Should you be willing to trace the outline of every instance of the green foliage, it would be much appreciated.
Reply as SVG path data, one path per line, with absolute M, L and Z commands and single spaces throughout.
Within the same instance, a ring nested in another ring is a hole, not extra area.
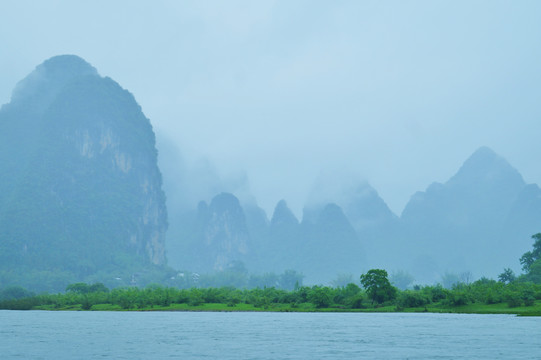
M 528 273 L 524 275 L 523 276 L 521 280 L 523 281 L 527 281 L 532 282 L 537 284 L 541 284 L 541 259 L 537 259 L 530 265 Z
M 331 297 L 332 290 L 327 287 L 323 287 L 315 286 L 308 292 L 308 301 L 316 306 L 316 308 L 322 308 L 329 307 L 332 302 L 332 295 Z
M 345 286 L 335 288 L 323 286 L 302 286 L 290 291 L 273 287 L 241 289 L 231 287 L 182 289 L 154 284 L 149 285 L 144 288 L 134 287 L 119 287 L 110 291 L 102 284 L 73 283 L 68 286 L 65 293 L 35 295 L 21 288 L 11 287 L 0 290 L 0 309 L 29 310 L 27 309 L 98 310 L 183 309 L 210 310 L 214 309 L 294 311 L 346 311 L 388 309 L 395 305 L 394 309 L 403 311 L 435 311 L 479 312 L 522 313 L 537 314 L 541 297 L 541 285 L 522 280 L 518 280 L 507 284 L 499 281 L 483 278 L 470 284 L 461 283 L 450 289 L 445 289 L 441 285 L 418 287 L 414 290 L 400 291 L 390 285 L 384 270 L 374 269 L 360 277 L 366 293 L 356 284 L 350 283 Z M 382 302 L 387 303 L 385 308 L 379 307 Z M 505 310 L 502 306 L 498 304 L 505 304 Z
M 505 296 L 505 301 L 507 302 L 508 306 L 512 308 L 520 306 L 522 303 L 522 299 L 521 299 L 519 294 L 517 293 L 511 292 L 507 292 Z
M 229 307 L 233 307 L 238 304 L 241 303 L 242 299 L 242 296 L 240 292 L 236 291 L 231 291 L 228 295 L 225 301 L 225 302 Z
M 1 301 L 0 304 L 0 309 L 19 310 L 30 310 L 36 306 L 40 304 L 39 298 L 35 297 L 31 297 L 27 298 L 16 299 Z
M 422 292 L 428 295 L 432 302 L 438 302 L 448 297 L 449 291 L 446 289 L 440 284 L 438 284 L 438 285 L 430 287 L 429 286 L 422 288 Z
M 516 276 L 512 269 L 508 268 L 505 268 L 503 272 L 498 276 L 498 280 L 503 283 L 510 283 L 516 280 Z
M 421 291 L 416 291 L 406 290 L 399 293 L 397 300 L 397 305 L 401 308 L 410 308 L 421 307 L 431 303 L 430 297 Z
M 15 300 L 34 296 L 35 294 L 31 292 L 20 286 L 10 286 L 0 291 L 0 301 L 11 300 Z
M 102 283 L 94 283 L 88 287 L 90 293 L 91 292 L 93 293 L 98 292 L 109 292 L 109 289 Z
M 387 277 L 388 275 L 386 271 L 381 269 L 371 269 L 366 274 L 360 275 L 361 283 L 366 290 L 368 295 L 372 299 L 372 303 L 377 302 L 375 303 L 381 304 L 386 301 L 393 300 L 396 298 L 397 289 L 391 285 Z
M 198 289 L 192 289 L 189 293 L 188 299 L 187 303 L 192 306 L 197 306 L 202 304 L 206 302 L 205 301 L 203 297 L 202 291 Z
M 461 306 L 466 305 L 471 302 L 471 298 L 468 292 L 464 290 L 460 289 L 454 289 L 454 291 L 450 292 L 446 300 L 446 303 L 452 306 Z
M 334 288 L 332 292 L 334 295 L 333 302 L 337 305 L 341 307 L 353 309 L 359 309 L 364 308 L 363 302 L 365 298 L 364 294 L 360 288 L 360 287 L 353 283 L 350 283 L 345 286 Z
M 541 233 L 538 233 L 531 236 L 534 241 L 533 250 L 529 251 L 522 255 L 519 262 L 523 265 L 522 269 L 527 273 L 529 272 L 531 267 L 537 260 L 541 259 Z
M 487 304 L 494 304 L 503 302 L 503 299 L 505 291 L 505 287 L 504 283 L 493 280 L 483 278 L 473 283 L 470 287 L 466 288 L 469 291 L 471 299 L 475 302 L 479 302 Z
M 363 303 L 364 299 L 364 295 L 360 293 L 347 298 L 345 303 L 349 308 L 354 309 L 361 309 L 365 307 Z
M 84 294 L 88 293 L 90 290 L 89 291 L 90 286 L 85 283 L 75 283 L 67 286 L 66 289 L 67 292 L 73 292 L 77 293 Z
M 365 297 L 360 288 L 356 284 L 350 283 L 343 290 L 345 299 L 344 302 L 345 305 L 353 309 L 360 309 L 364 307 L 363 302 Z

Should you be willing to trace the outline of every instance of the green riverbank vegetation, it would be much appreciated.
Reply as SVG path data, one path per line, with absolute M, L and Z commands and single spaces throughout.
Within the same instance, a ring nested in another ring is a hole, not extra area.
M 259 287 L 248 289 L 229 287 L 216 287 L 183 289 L 158 285 L 151 285 L 143 288 L 135 287 L 122 287 L 111 289 L 100 283 L 91 284 L 77 283 L 69 285 L 64 293 L 52 294 L 33 294 L 20 287 L 10 287 L 0 291 L 0 309 L 21 310 L 72 310 L 117 311 L 129 310 L 150 311 L 244 311 L 347 312 L 425 312 L 511 314 L 541 316 L 541 233 L 533 236 L 535 242 L 533 250 L 526 253 L 520 259 L 525 273 L 516 277 L 510 269 L 505 269 L 496 280 L 483 278 L 471 283 L 458 282 L 448 289 L 439 284 L 431 286 L 416 286 L 412 289 L 400 290 L 389 283 L 387 270 L 371 269 L 360 277 L 360 284 L 352 283 L 342 286 L 296 286 L 290 290 L 273 287 Z
M 79 283 L 71 285 L 65 293 L 53 294 L 42 294 L 0 301 L 0 309 L 25 310 L 130 310 L 150 311 L 154 310 L 205 311 L 302 311 L 368 312 L 372 311 L 383 312 L 401 311 L 408 312 L 502 313 L 506 314 L 541 315 L 541 285 L 528 282 L 515 281 L 507 284 L 496 280 L 482 279 L 470 284 L 457 284 L 451 289 L 445 289 L 441 285 L 418 287 L 412 290 L 401 291 L 393 287 L 373 285 L 364 289 L 353 283 L 343 287 L 303 286 L 291 291 L 273 288 L 255 289 L 237 289 L 229 287 L 180 289 L 155 285 L 143 288 L 129 287 L 109 290 L 101 284 L 90 285 Z M 385 270 L 375 269 L 368 271 L 377 271 L 385 275 Z

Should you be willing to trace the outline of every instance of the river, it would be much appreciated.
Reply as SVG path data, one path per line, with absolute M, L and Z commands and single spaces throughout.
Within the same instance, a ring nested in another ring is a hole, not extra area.
M 497 315 L 374 313 L 273 313 L 207 312 L 59 312 L 37 311 L 0 311 L 0 358 L 7 359 L 233 359 L 406 359 L 541 359 L 541 318 Z

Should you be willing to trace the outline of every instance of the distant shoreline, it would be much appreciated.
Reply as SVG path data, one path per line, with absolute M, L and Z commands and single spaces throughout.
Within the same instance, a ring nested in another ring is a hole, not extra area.
M 453 307 L 435 307 L 409 308 L 397 310 L 395 306 L 386 306 L 375 308 L 356 309 L 330 308 L 294 308 L 290 306 L 279 306 L 264 308 L 250 306 L 246 304 L 238 304 L 234 306 L 218 303 L 211 303 L 198 306 L 192 306 L 185 304 L 173 304 L 169 306 L 158 306 L 142 308 L 128 309 L 123 309 L 111 304 L 101 304 L 93 306 L 91 309 L 83 309 L 81 304 L 59 308 L 54 308 L 50 306 L 36 306 L 29 311 L 90 311 L 141 312 L 281 312 L 285 313 L 289 312 L 294 313 L 397 313 L 395 314 L 412 313 L 471 314 L 490 315 L 541 316 L 541 304 L 537 304 L 533 306 L 525 307 L 510 308 L 503 304 L 496 304 L 490 305 L 476 304 Z

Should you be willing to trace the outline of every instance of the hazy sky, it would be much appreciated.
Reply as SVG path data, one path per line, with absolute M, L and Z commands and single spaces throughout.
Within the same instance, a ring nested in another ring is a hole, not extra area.
M 298 215 L 320 171 L 353 172 L 368 180 L 396 213 L 400 213 L 411 195 L 434 181 L 446 181 L 475 149 L 485 144 L 509 160 L 529 182 L 541 183 L 541 1 L 360 1 L 84 1 L 35 1 L 5 0 L 0 3 L 0 103 L 8 103 L 13 86 L 48 57 L 61 54 L 77 54 L 134 94 L 156 130 L 174 140 L 188 160 L 207 156 L 222 174 L 246 171 L 252 192 L 268 212 L 284 197 Z

